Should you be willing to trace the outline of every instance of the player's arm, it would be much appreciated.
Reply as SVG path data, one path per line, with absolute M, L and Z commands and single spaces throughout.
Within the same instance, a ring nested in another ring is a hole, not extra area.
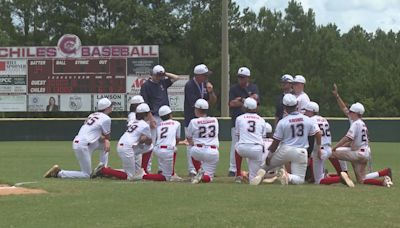
M 139 144 L 143 144 L 150 145 L 152 142 L 152 138 L 147 136 L 148 135 L 142 134 L 139 139 Z
M 242 97 L 237 97 L 235 98 L 229 102 L 229 107 L 232 108 L 236 108 L 241 107 L 243 106 Z
M 266 165 L 269 165 L 274 152 L 275 152 L 279 145 L 281 141 L 282 140 L 279 140 L 275 138 L 274 138 L 272 143 L 268 149 L 269 151 L 269 153 L 266 159 Z
M 209 82 L 207 82 L 206 86 L 209 97 L 209 98 L 208 102 L 212 105 L 214 105 L 217 101 L 217 97 L 213 89 L 213 85 Z
M 349 137 L 348 136 L 344 136 L 332 149 L 332 151 L 334 151 L 339 147 L 340 147 L 351 144 L 351 143 L 353 140 Z
M 152 113 L 150 111 L 149 116 L 149 118 L 150 128 L 153 129 L 157 127 L 157 123 Z
M 336 99 L 337 103 L 339 107 L 343 112 L 346 116 L 348 115 L 349 111 L 344 102 L 339 95 L 337 86 L 334 82 L 333 86 L 333 90 L 332 92 L 334 96 Z
M 315 137 L 316 146 L 318 151 L 317 154 L 319 159 L 321 159 L 322 155 L 321 146 L 322 137 L 322 133 L 323 132 L 319 131 L 315 134 L 314 138 Z
M 102 135 L 103 142 L 104 146 L 103 148 L 105 152 L 109 152 L 110 150 L 110 134 L 105 134 L 107 135 Z
M 167 77 L 171 80 L 172 84 L 173 83 L 180 79 L 181 78 L 177 75 L 172 73 L 166 72 L 165 75 Z

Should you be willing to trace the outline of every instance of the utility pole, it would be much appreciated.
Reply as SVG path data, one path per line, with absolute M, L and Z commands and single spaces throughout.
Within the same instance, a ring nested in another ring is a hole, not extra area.
M 229 100 L 228 100 L 230 84 L 229 67 L 229 47 L 228 24 L 228 8 L 229 0 L 222 0 L 222 8 L 221 21 L 222 35 L 221 40 L 222 44 L 221 57 L 221 94 L 221 117 L 229 117 L 229 108 L 228 104 Z

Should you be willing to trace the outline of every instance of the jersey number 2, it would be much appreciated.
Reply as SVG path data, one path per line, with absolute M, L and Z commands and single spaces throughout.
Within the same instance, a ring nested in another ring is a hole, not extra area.
M 168 127 L 163 127 L 162 129 L 161 127 L 160 138 L 165 138 L 168 136 L 166 135 L 168 131 Z

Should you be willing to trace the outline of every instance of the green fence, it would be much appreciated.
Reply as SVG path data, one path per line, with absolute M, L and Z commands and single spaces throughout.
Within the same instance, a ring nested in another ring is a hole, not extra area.
M 21 119 L 0 119 L 0 141 L 42 141 L 47 140 L 68 141 L 74 138 L 83 122 L 83 119 Z M 380 142 L 400 142 L 400 135 L 397 133 L 400 129 L 400 118 L 365 118 L 364 120 L 368 127 L 371 141 Z M 349 123 L 347 119 L 341 118 L 328 118 L 331 125 L 331 129 L 333 141 L 338 141 L 346 132 L 349 127 Z M 231 123 L 230 119 L 226 118 L 219 118 L 220 130 L 220 141 L 229 141 L 231 137 L 230 133 Z M 124 119 L 113 119 L 112 124 L 112 139 L 116 140 L 125 132 L 126 122 Z M 266 118 L 267 121 L 272 124 L 274 120 L 271 118 Z M 184 135 L 184 128 L 182 128 L 182 135 Z M 182 118 L 178 120 L 182 122 Z

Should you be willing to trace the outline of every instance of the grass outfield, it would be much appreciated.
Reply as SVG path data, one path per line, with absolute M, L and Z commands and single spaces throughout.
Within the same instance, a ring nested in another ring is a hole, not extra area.
M 183 183 L 131 182 L 102 179 L 86 180 L 42 179 L 43 173 L 55 163 L 66 169 L 78 169 L 79 167 L 71 148 L 71 142 L 0 142 L 0 179 L 3 183 L 36 182 L 25 186 L 33 188 L 41 188 L 47 190 L 50 194 L 0 197 L 0 227 L 336 227 L 340 226 L 363 227 L 400 227 L 400 189 L 397 184 L 400 156 L 400 143 L 375 143 L 371 146 L 374 154 L 373 169 L 378 169 L 388 166 L 392 167 L 395 185 L 391 188 L 358 185 L 353 190 L 340 184 L 329 186 L 317 186 L 309 184 L 298 186 L 282 186 L 278 184 L 255 186 L 234 183 L 233 178 L 226 177 L 228 166 L 229 143 L 223 143 L 220 152 L 220 161 L 214 183 L 194 185 Z M 176 170 L 182 176 L 187 175 L 184 148 L 180 147 L 178 152 Z M 120 161 L 115 152 L 115 141 L 109 164 L 115 168 L 120 167 Z M 96 152 L 93 161 L 97 163 L 98 157 Z

